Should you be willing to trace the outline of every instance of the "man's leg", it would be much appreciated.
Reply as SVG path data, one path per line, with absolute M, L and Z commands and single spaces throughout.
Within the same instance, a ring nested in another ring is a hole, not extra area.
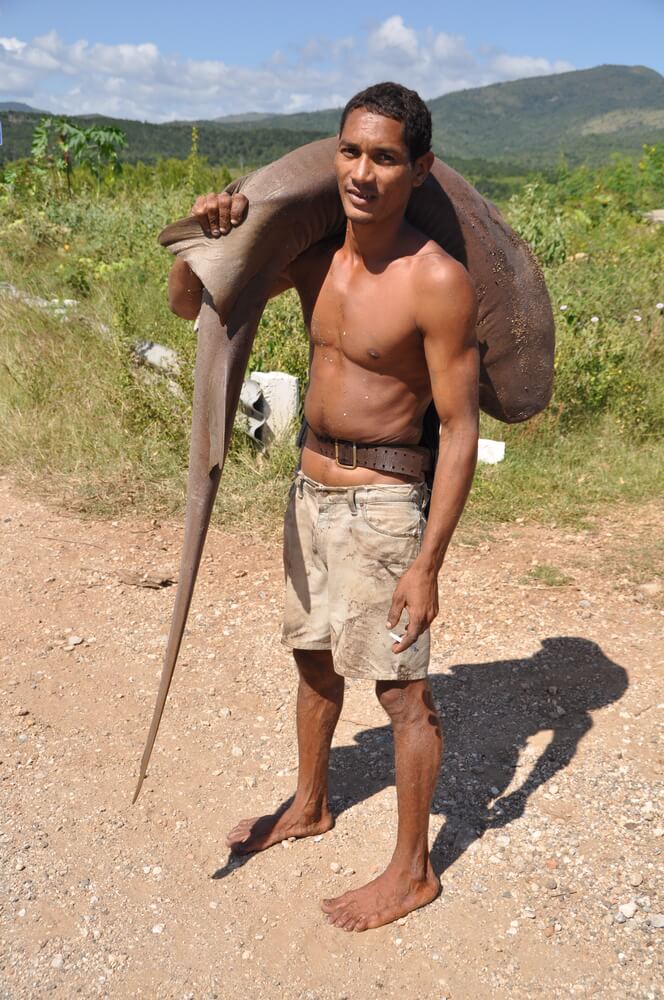
M 297 728 L 299 763 L 297 789 L 291 805 L 270 815 L 242 820 L 229 834 L 226 842 L 234 853 L 243 854 L 265 849 L 290 837 L 304 837 L 327 832 L 335 824 L 328 805 L 328 766 L 331 742 L 342 707 L 344 692 L 344 679 L 334 671 L 331 651 L 294 650 L 293 654 L 299 671 L 299 682 L 297 700 Z
M 440 883 L 430 864 L 428 846 L 429 812 L 440 764 L 442 744 L 439 720 L 427 680 L 406 682 L 379 681 L 375 688 L 380 702 L 390 718 L 394 735 L 398 813 L 397 844 L 392 858 L 385 872 L 362 888 L 348 892 L 338 898 L 324 900 L 322 906 L 331 924 L 348 931 L 360 931 L 384 925 L 432 901 L 439 893 Z

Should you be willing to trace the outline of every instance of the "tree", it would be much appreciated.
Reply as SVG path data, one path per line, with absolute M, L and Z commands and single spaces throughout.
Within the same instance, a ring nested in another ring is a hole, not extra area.
M 99 188 L 104 170 L 110 168 L 114 174 L 121 170 L 118 153 L 127 145 L 126 135 L 119 128 L 95 125 L 85 128 L 73 123 L 65 117 L 45 117 L 34 130 L 31 149 L 32 157 L 37 163 L 46 165 L 59 174 L 64 174 L 69 195 L 72 189 L 72 172 L 75 165 L 88 167 L 95 177 Z

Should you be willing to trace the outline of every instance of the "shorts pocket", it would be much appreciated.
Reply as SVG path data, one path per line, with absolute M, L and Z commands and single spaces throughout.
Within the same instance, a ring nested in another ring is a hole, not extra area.
M 417 537 L 421 530 L 422 514 L 417 503 L 413 501 L 406 500 L 402 501 L 374 502 L 368 504 L 360 504 L 360 510 L 364 521 L 371 529 L 379 534 L 401 538 Z

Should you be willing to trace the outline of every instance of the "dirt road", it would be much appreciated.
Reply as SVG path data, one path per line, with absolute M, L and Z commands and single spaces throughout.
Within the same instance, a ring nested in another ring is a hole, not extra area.
M 396 830 L 390 731 L 370 688 L 351 682 L 332 757 L 332 801 L 337 827 L 321 839 L 287 844 L 239 862 L 228 859 L 223 836 L 239 817 L 271 810 L 293 791 L 296 760 L 293 726 L 294 676 L 289 655 L 280 644 L 281 575 L 279 542 L 212 531 L 179 665 L 148 779 L 137 805 L 129 805 L 155 694 L 174 589 L 139 586 L 141 576 L 175 577 L 181 536 L 180 524 L 82 521 L 20 494 L 7 478 L 0 480 L 0 762 L 2 826 L 0 837 L 0 994 L 3 998 L 76 997 L 272 1000 L 411 1000 L 508 1000 L 607 997 L 653 1000 L 662 996 L 663 855 L 661 707 L 664 617 L 657 538 L 662 539 L 664 509 L 652 508 L 612 516 L 579 532 L 522 525 L 461 532 L 443 570 L 440 620 L 434 628 L 432 685 L 444 722 L 445 757 L 432 817 L 433 856 L 445 887 L 438 901 L 396 925 L 354 936 L 329 927 L 321 917 L 318 900 L 366 881 L 389 860 Z

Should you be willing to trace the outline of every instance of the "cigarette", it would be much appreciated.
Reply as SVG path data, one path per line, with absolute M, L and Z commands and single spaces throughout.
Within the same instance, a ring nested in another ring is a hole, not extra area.
M 392 631 L 390 631 L 389 635 L 395 642 L 399 643 L 405 638 L 405 633 L 401 636 Z M 412 648 L 414 652 L 418 650 L 417 644 L 413 644 Z

